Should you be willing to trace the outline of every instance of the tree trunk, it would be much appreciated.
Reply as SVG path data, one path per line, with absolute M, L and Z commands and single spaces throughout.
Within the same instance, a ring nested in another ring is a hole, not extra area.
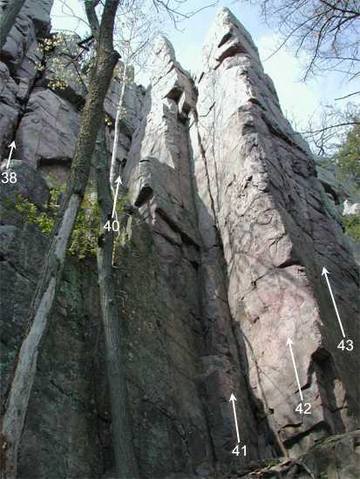
M 1 13 L 0 22 L 0 51 L 4 47 L 6 40 L 11 29 L 15 23 L 16 19 L 26 0 L 9 0 L 4 11 Z
M 103 227 L 111 215 L 113 203 L 112 194 L 109 182 L 109 168 L 105 134 L 105 130 L 103 127 L 99 133 L 96 152 L 96 181 L 101 220 L 97 256 L 98 279 L 105 340 L 107 371 L 111 401 L 112 429 L 117 475 L 118 479 L 135 479 L 139 476 L 133 447 L 125 368 L 125 356 L 121 342 L 122 335 L 119 310 L 117 303 L 113 273 L 112 262 L 114 235 L 112 231 L 107 232 Z
M 120 0 L 107 0 L 103 12 L 101 25 L 98 38 L 96 59 L 91 74 L 88 94 L 81 118 L 80 131 L 75 150 L 70 177 L 63 205 L 60 212 L 58 221 L 51 238 L 48 252 L 33 300 L 29 321 L 29 328 L 20 349 L 14 375 L 6 405 L 3 421 L 1 438 L 3 442 L 2 449 L 5 463 L 4 469 L 5 479 L 15 479 L 17 467 L 17 454 L 24 424 L 29 400 L 37 366 L 37 359 L 41 342 L 46 333 L 49 321 L 49 317 L 63 269 L 67 249 L 78 211 L 88 182 L 91 160 L 94 150 L 97 133 L 103 118 L 103 103 L 112 77 L 113 71 L 118 59 L 118 55 L 113 48 L 113 33 L 115 14 Z

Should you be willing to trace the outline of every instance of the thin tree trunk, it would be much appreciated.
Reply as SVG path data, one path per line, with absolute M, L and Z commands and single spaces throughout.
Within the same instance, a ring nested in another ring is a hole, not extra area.
M 9 0 L 4 11 L 1 13 L 0 20 L 0 51 L 4 46 L 7 38 L 9 34 L 12 27 L 14 26 L 16 19 L 26 0 Z
M 97 255 L 98 280 L 100 292 L 100 297 L 105 340 L 107 372 L 110 392 L 112 421 L 112 431 L 117 472 L 117 479 L 135 479 L 139 476 L 133 447 L 125 368 L 125 356 L 122 346 L 122 335 L 119 308 L 117 303 L 113 273 L 112 262 L 114 235 L 112 231 L 107 232 L 103 226 L 110 217 L 113 204 L 112 194 L 109 182 L 109 168 L 105 134 L 105 130 L 103 127 L 99 133 L 96 152 L 96 182 L 101 221 Z
M 80 131 L 75 150 L 70 177 L 64 201 L 57 224 L 52 235 L 48 252 L 33 300 L 29 321 L 29 329 L 20 349 L 14 375 L 6 405 L 3 421 L 1 438 L 3 443 L 1 446 L 5 462 L 4 467 L 5 479 L 16 479 L 18 449 L 24 425 L 30 395 L 36 372 L 38 355 L 41 342 L 46 333 L 48 326 L 50 314 L 65 261 L 66 251 L 76 218 L 88 181 L 92 154 L 94 150 L 97 132 L 101 124 L 103 116 L 103 103 L 112 77 L 113 71 L 118 59 L 118 55 L 113 48 L 113 32 L 115 15 L 120 0 L 107 0 L 104 8 L 97 46 L 97 53 L 94 66 L 91 73 L 89 90 L 81 118 Z
M 123 100 L 125 92 L 126 85 L 127 67 L 127 62 L 125 62 L 123 71 L 120 97 L 118 102 L 115 121 L 114 138 L 112 152 L 110 168 L 110 183 L 111 189 L 113 196 L 115 193 L 115 189 L 116 171 L 116 160 L 118 148 L 120 128 L 120 122 L 122 110 Z

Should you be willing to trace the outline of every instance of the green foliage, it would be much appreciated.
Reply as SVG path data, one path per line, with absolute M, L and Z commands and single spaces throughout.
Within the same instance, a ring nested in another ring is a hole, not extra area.
M 341 174 L 346 178 L 354 180 L 360 187 L 360 124 L 355 124 L 352 128 L 348 133 L 346 137 L 344 144 L 340 147 L 336 157 Z
M 87 257 L 95 256 L 96 254 L 100 216 L 96 195 L 93 193 L 86 193 L 76 220 L 68 249 L 69 254 L 76 257 L 81 260 Z M 54 227 L 58 211 L 60 207 L 60 198 L 64 188 L 55 188 L 50 191 L 50 200 L 46 211 L 41 211 L 37 206 L 27 199 L 19 195 L 17 196 L 15 208 L 22 216 L 27 223 L 37 225 L 42 233 L 46 235 L 50 235 Z
M 45 54 L 52 52 L 59 46 L 63 43 L 64 43 L 64 38 L 65 38 L 63 34 L 54 34 L 47 38 L 45 38 L 39 41 L 39 47 L 41 51 Z
M 87 257 L 96 256 L 96 252 L 98 239 L 100 219 L 100 214 L 98 205 L 96 195 L 92 193 L 87 193 L 84 197 L 73 231 L 68 251 L 71 255 L 75 256 L 79 259 L 84 259 Z
M 28 223 L 37 225 L 43 234 L 49 235 L 53 229 L 55 221 L 53 217 L 49 216 L 46 212 L 40 212 L 37 206 L 31 202 L 27 199 L 23 198 L 21 195 L 17 195 L 15 209 L 23 216 L 24 220 Z
M 132 242 L 132 231 L 140 222 L 139 218 L 134 215 L 130 215 L 125 211 L 127 206 L 129 206 L 131 203 L 127 194 L 118 197 L 116 210 L 118 219 L 120 223 L 120 228 L 119 232 L 115 233 L 114 237 L 113 252 L 113 260 L 115 265 L 122 254 L 125 248 L 130 246 Z
M 342 217 L 342 222 L 345 229 L 346 234 L 347 234 L 355 240 L 360 242 L 360 216 L 358 215 L 346 215 Z
M 46 71 L 47 84 L 53 91 L 61 91 L 65 90 L 70 86 L 81 89 L 84 78 L 80 78 L 81 62 L 80 63 L 81 51 L 77 43 L 78 39 L 74 35 L 62 33 L 54 33 L 40 41 L 38 49 L 42 58 L 41 62 L 36 65 L 38 71 L 42 72 Z
M 265 467 L 270 469 L 271 468 L 277 466 L 280 462 L 281 461 L 277 458 L 272 458 L 270 459 L 266 462 Z
M 128 194 L 118 195 L 116 206 L 116 211 L 119 217 L 120 216 L 124 213 L 124 211 L 125 209 L 130 203 L 131 205 Z

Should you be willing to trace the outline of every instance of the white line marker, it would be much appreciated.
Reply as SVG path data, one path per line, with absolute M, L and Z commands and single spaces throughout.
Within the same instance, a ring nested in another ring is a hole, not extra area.
M 122 181 L 120 176 L 117 176 L 119 177 L 115 180 L 116 186 L 117 184 L 116 189 L 114 197 L 113 207 L 112 212 L 112 218 L 116 218 L 116 208 L 117 200 L 119 192 L 119 188 L 121 184 L 122 186 Z
M 303 394 L 301 388 L 299 377 L 295 360 L 294 354 L 292 349 L 293 341 L 289 338 L 288 337 L 287 344 L 289 347 L 293 365 L 295 373 L 297 383 L 300 396 L 301 400 L 302 403 L 304 399 L 303 396 Z
M 229 401 L 232 402 L 233 411 L 235 426 L 236 428 L 237 442 L 240 443 L 240 436 L 239 432 L 237 416 L 236 412 L 236 408 L 235 403 L 237 400 L 234 394 L 232 393 L 230 397 Z
M 330 274 L 328 270 L 324 267 L 323 266 L 322 275 L 322 276 L 326 276 L 325 277 L 327 284 L 331 297 L 336 314 L 339 324 L 343 338 L 347 337 L 346 336 L 345 333 L 340 316 L 338 310 L 334 296 L 332 290 L 328 277 L 329 273 Z
M 13 141 L 9 146 L 8 148 L 10 148 L 10 152 L 9 156 L 7 160 L 6 167 L 6 169 L 9 169 L 11 160 L 12 159 L 13 151 L 13 150 L 17 148 L 16 147 L 15 141 Z

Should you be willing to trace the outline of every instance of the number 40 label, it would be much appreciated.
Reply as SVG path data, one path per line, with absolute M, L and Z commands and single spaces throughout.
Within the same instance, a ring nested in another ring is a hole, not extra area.
M 109 219 L 105 224 L 104 226 L 104 230 L 105 228 L 109 233 L 112 229 L 113 232 L 119 232 L 120 228 L 120 226 L 119 221 L 115 220 L 110 221 Z
M 232 454 L 236 455 L 237 456 L 241 455 L 245 457 L 247 454 L 247 446 L 245 445 L 241 447 L 240 447 L 239 443 L 238 446 L 237 444 L 233 450 L 232 449 Z

